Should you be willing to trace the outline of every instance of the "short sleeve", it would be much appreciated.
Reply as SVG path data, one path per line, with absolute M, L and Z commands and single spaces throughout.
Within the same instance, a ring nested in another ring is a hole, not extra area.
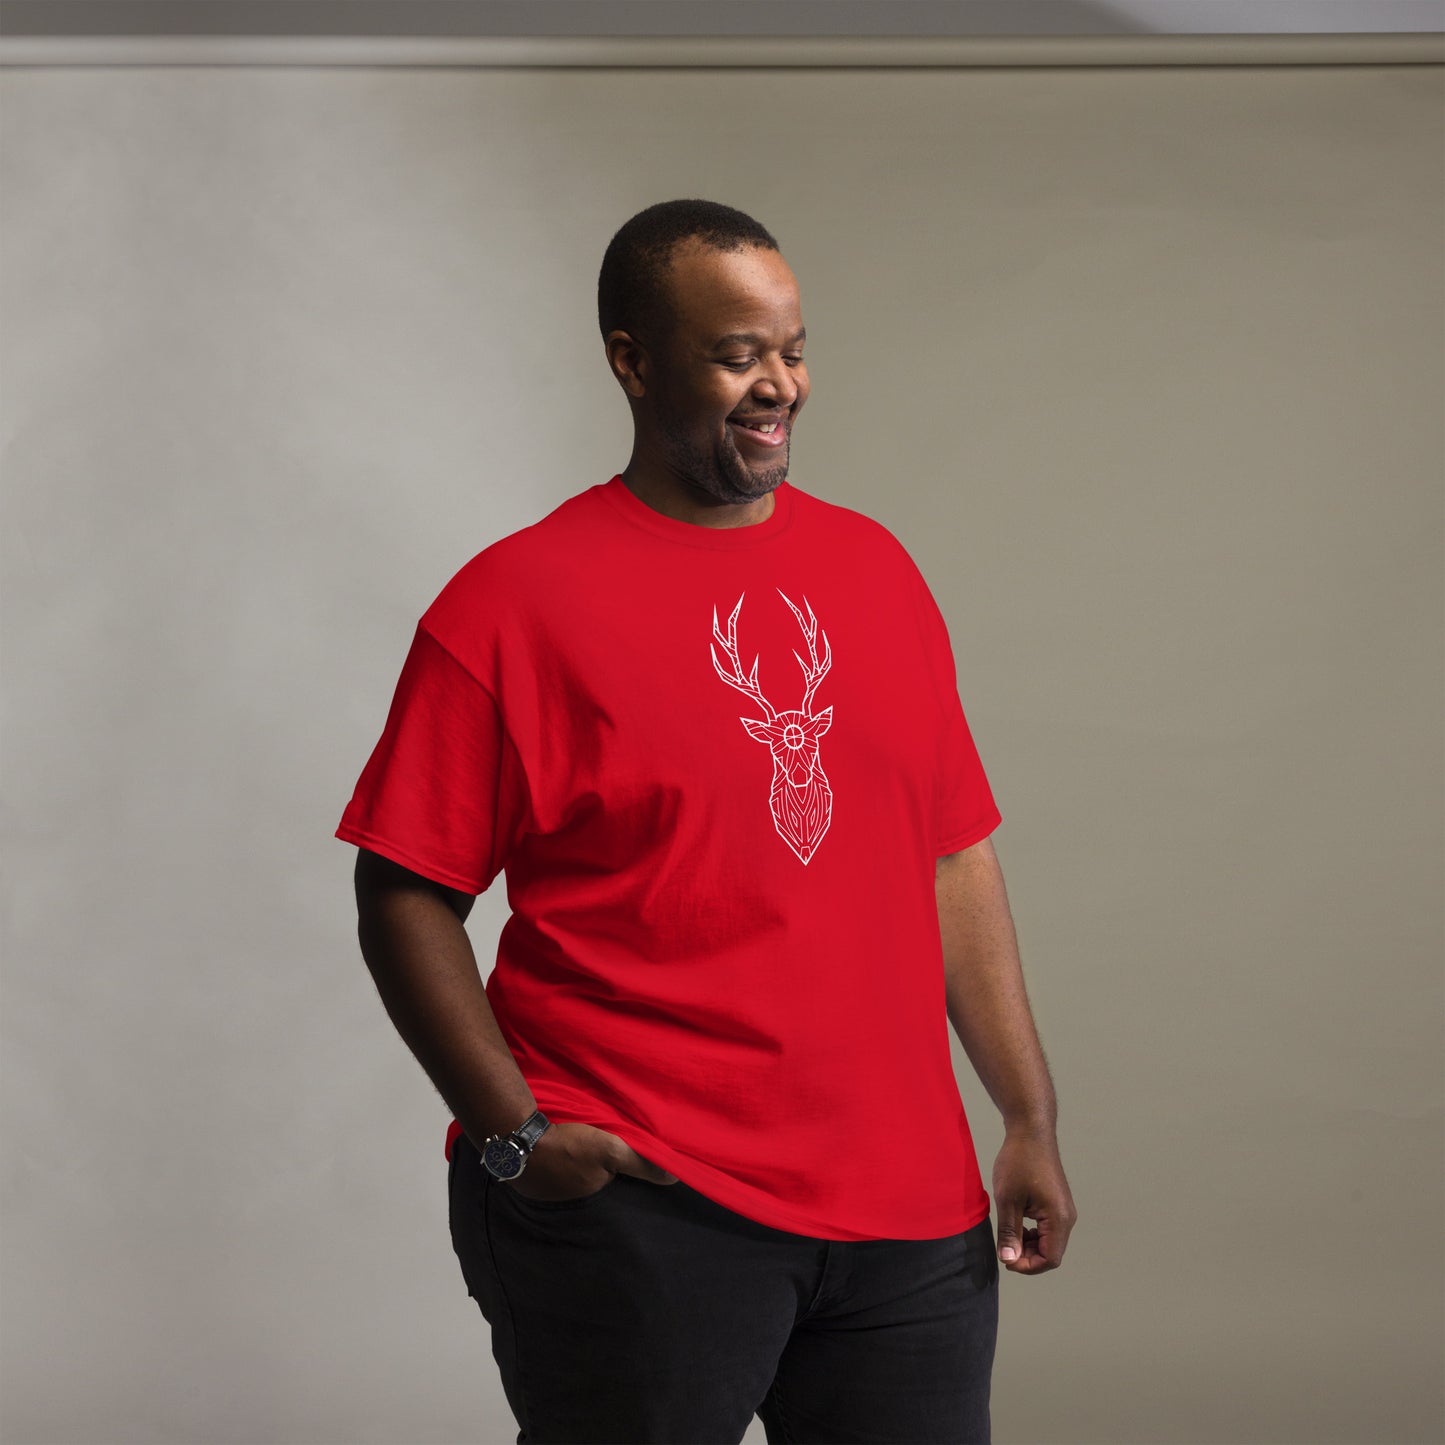
M 970 730 L 958 691 L 956 665 L 946 622 L 921 574 L 916 577 L 926 639 L 934 667 L 942 715 L 935 801 L 934 856 L 957 852 L 982 840 L 995 830 L 1002 819 Z
M 374 852 L 447 886 L 476 895 L 492 884 L 528 825 L 529 795 L 524 768 L 512 745 L 495 698 L 423 625 L 418 626 L 402 669 L 383 732 L 363 771 L 334 836 Z

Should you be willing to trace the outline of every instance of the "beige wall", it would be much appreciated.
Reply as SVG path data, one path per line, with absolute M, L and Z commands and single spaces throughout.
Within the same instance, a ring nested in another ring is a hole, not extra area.
M 445 1228 L 444 1108 L 384 1016 L 354 943 L 347 848 L 329 835 L 379 728 L 415 617 L 466 557 L 626 463 L 631 429 L 595 331 L 595 273 L 612 230 L 653 200 L 700 194 L 745 208 L 774 231 L 801 282 L 814 391 L 793 450 L 797 486 L 880 518 L 912 549 L 951 621 L 964 701 L 1005 818 L 994 840 L 1006 871 L 1080 1217 L 1064 1269 L 1033 1281 L 1004 1273 L 994 1412 L 999 1442 L 1410 1442 L 1441 1433 L 1442 217 L 1440 67 L 734 71 L 172 69 L 7 71 L 3 83 L 5 941 L 4 1438 L 18 1442 L 503 1442 L 515 1438 L 480 1319 L 458 1275 Z M 999 1123 L 960 1049 L 958 1072 L 988 1178 Z M 482 898 L 469 927 L 486 971 L 506 903 Z

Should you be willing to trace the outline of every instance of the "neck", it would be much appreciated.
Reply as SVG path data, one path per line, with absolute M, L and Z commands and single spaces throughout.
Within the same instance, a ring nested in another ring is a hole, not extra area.
M 720 528 L 728 528 L 752 525 L 765 521 L 772 515 L 775 503 L 771 490 L 751 501 L 735 502 L 723 501 L 689 485 L 670 472 L 640 463 L 635 455 L 620 475 L 623 483 L 642 502 L 663 515 L 692 524 Z

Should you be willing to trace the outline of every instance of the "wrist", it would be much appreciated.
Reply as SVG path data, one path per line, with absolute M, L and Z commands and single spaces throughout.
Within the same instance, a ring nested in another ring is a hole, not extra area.
M 525 1121 L 505 1134 L 500 1132 L 489 1136 L 481 1152 L 484 1166 L 495 1178 L 513 1179 L 524 1170 L 534 1148 L 552 1127 L 551 1122 L 540 1110 L 534 1110 Z
M 1027 1114 L 1004 1118 L 1005 1136 L 1011 1138 L 1042 1140 L 1053 1142 L 1056 1138 L 1056 1118 L 1052 1115 Z

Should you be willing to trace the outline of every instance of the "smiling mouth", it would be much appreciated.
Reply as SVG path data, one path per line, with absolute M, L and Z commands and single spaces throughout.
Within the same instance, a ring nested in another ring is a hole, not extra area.
M 789 429 L 785 421 L 774 419 L 750 425 L 746 422 L 731 417 L 728 423 L 739 435 L 758 447 L 776 448 L 784 444 L 787 440 Z

